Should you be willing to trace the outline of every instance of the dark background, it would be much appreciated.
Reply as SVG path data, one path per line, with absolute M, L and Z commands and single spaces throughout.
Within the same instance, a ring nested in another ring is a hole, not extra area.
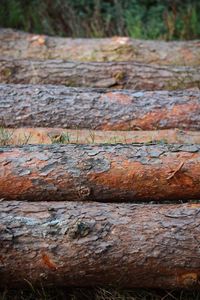
M 53 35 L 79 37 L 102 37 L 118 35 L 144 39 L 162 39 L 166 40 L 183 39 L 195 39 L 200 38 L 200 0 L 181 0 L 170 1 L 150 0 L 112 0 L 108 1 L 92 0 L 0 0 L 0 27 L 10 27 L 32 32 Z

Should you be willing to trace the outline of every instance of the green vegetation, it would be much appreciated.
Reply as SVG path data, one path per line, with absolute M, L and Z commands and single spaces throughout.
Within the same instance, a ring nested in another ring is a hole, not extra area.
M 5 128 L 0 126 L 0 146 L 4 146 L 15 145 L 24 145 L 28 144 L 31 137 L 31 134 L 28 134 L 28 136 L 25 132 L 22 138 L 18 138 L 18 140 L 14 142 L 13 137 L 13 132 L 10 131 Z
M 200 0 L 194 0 L 132 0 L 71 0 L 0 0 L 0 26 L 5 27 L 11 27 L 27 31 L 38 33 L 43 33 L 53 35 L 80 37 L 101 37 L 117 35 L 128 36 L 145 39 L 163 39 L 167 40 L 180 39 L 193 39 L 200 38 Z
M 11 133 L 2 127 L 0 127 L 0 146 L 5 146 L 10 144 L 11 142 L 12 144 L 12 133 Z

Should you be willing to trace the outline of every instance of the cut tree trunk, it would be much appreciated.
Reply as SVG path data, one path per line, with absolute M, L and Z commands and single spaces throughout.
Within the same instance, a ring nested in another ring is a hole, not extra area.
M 120 287 L 165 288 L 199 288 L 200 270 L 199 239 L 200 233 L 200 204 L 164 205 L 105 204 L 101 203 L 90 203 L 42 202 L 38 203 L 12 202 L 0 202 L 0 287 L 16 287 L 33 285 L 52 286 L 84 286 L 109 285 Z
M 6 127 L 20 127 L 24 126 L 33 127 L 58 127 L 75 129 L 82 128 L 104 130 L 143 130 L 166 129 L 175 128 L 191 130 L 200 130 L 200 95 L 199 90 L 170 91 L 130 91 L 126 90 L 122 91 L 103 89 L 93 89 L 69 88 L 62 86 L 54 86 L 48 85 L 44 86 L 38 85 L 6 85 L 2 84 L 0 87 L 0 125 Z
M 138 90 L 143 89 L 155 90 L 162 89 L 176 89 L 196 87 L 200 87 L 200 67 L 188 67 L 182 66 L 178 67 L 172 66 L 163 66 L 139 63 L 131 62 L 69 62 L 62 60 L 48 60 L 44 61 L 40 60 L 24 60 L 1 57 L 0 60 L 0 82 L 5 83 L 22 83 L 57 84 L 55 85 L 62 84 L 69 86 L 79 86 L 105 88 L 113 87 L 118 88 L 133 88 Z
M 136 40 L 126 37 L 118 37 L 98 39 L 75 39 L 69 38 L 51 37 L 43 35 L 30 34 L 18 31 L 7 29 L 0 29 L 0 52 L 2 56 L 23 59 L 62 59 L 72 61 L 91 61 L 95 62 L 116 61 L 132 61 L 150 64 L 178 65 L 193 66 L 200 65 L 200 41 L 179 41 L 173 42 Z
M 196 144 L 200 144 L 200 131 L 186 131 L 175 129 L 163 130 L 141 131 L 108 131 L 90 130 L 84 129 L 80 130 L 76 130 L 57 128 L 24 128 L 0 128 L 0 146 L 13 145 L 38 144 L 55 144 L 53 143 L 68 144 L 70 143 L 75 144 L 113 144 L 120 143 L 124 144 L 139 143 L 146 143 L 146 144 L 154 142 L 161 143 Z
M 57 200 L 67 200 L 71 201 L 80 200 L 103 201 L 147 201 L 154 200 L 158 201 L 167 200 L 178 200 L 199 199 L 200 191 L 200 145 L 183 145 L 157 144 L 145 145 L 141 144 L 125 145 L 120 144 L 112 145 L 76 145 L 72 144 L 66 145 L 55 144 L 53 145 L 28 145 L 21 147 L 0 147 L 0 198 L 8 200 L 50 201 Z

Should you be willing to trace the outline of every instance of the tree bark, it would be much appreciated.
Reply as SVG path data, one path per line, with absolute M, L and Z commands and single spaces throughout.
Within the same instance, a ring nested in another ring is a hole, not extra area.
M 80 130 L 76 130 L 57 128 L 24 128 L 0 128 L 0 146 L 13 145 L 38 144 L 55 144 L 53 143 L 67 144 L 71 143 L 76 144 L 113 144 L 120 143 L 124 144 L 139 143 L 150 143 L 155 142 L 159 143 L 200 144 L 200 131 L 186 131 L 175 129 L 163 130 L 141 131 L 108 131 L 90 130 L 84 129 Z
M 80 130 L 76 130 L 57 128 L 2 128 L 0 131 L 0 145 L 13 145 L 36 144 L 52 144 L 56 143 L 67 144 L 71 143 L 74 144 L 99 144 L 103 143 L 108 144 L 108 143 L 113 144 L 120 143 L 124 144 L 137 143 L 148 143 L 157 142 L 164 143 L 195 144 L 200 144 L 200 131 L 185 131 L 176 129 L 166 130 L 138 131 L 109 131 L 87 130 L 86 129 Z
M 13 201 L 13 202 L 0 202 L 0 286 L 16 287 L 25 286 L 29 284 L 47 286 L 80 286 L 109 285 L 121 287 L 166 288 L 199 288 L 200 268 L 199 243 L 200 227 L 200 204 L 164 205 L 105 204 L 101 203 L 80 203 L 52 202 L 29 203 Z
M 200 86 L 200 67 L 188 67 L 182 66 L 178 67 L 172 66 L 163 66 L 139 63 L 131 62 L 69 62 L 62 60 L 24 60 L 1 57 L 0 60 L 0 82 L 5 83 L 29 83 L 38 84 L 63 84 L 69 86 L 79 86 L 105 88 L 113 87 L 118 88 L 133 88 L 139 90 L 144 89 L 151 90 L 166 89 L 171 90 L 176 89 L 198 87 Z
M 143 91 L 139 92 L 133 91 L 124 91 L 101 89 L 91 89 L 69 88 L 63 86 L 15 85 L 6 85 L 2 84 L 0 87 L 0 125 L 6 127 L 20 127 L 24 126 L 33 127 L 58 127 L 75 129 L 82 128 L 104 130 L 145 130 L 166 129 L 175 128 L 191 130 L 200 130 L 200 103 L 199 90 L 169 91 Z
M 152 41 L 136 40 L 126 37 L 119 37 L 99 39 L 75 39 L 69 38 L 51 37 L 43 35 L 30 34 L 18 31 L 4 29 L 0 29 L 0 52 L 2 56 L 12 57 L 18 59 L 62 59 L 72 61 L 79 61 L 83 62 L 88 61 L 98 62 L 113 61 L 131 61 L 150 64 L 174 65 L 195 66 L 200 65 L 200 41 L 182 41 L 176 42 Z
M 78 200 L 105 201 L 127 201 L 147 201 L 154 200 L 158 201 L 169 200 L 178 200 L 199 199 L 200 191 L 200 145 L 185 145 L 155 144 L 145 145 L 141 144 L 125 145 L 120 144 L 112 145 L 55 145 L 41 145 L 17 147 L 0 147 L 0 198 L 11 200 L 48 201 L 56 201 L 67 200 L 74 201 Z

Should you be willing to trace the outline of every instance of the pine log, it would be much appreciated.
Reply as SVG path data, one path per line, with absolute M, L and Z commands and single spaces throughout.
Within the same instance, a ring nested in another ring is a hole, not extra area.
M 178 200 L 199 199 L 200 191 L 200 145 L 186 145 L 154 144 L 146 145 L 142 144 L 90 145 L 77 145 L 73 144 L 63 145 L 54 144 L 52 145 L 29 145 L 18 147 L 0 147 L 0 198 L 7 200 L 52 201 L 70 200 L 69 201 L 83 200 L 100 201 L 116 201 L 148 201 L 153 200 L 158 201 L 167 200 Z
M 0 287 L 39 286 L 90 286 L 98 285 L 124 287 L 163 288 L 199 288 L 200 270 L 199 240 L 200 232 L 200 204 L 164 205 L 148 205 L 89 203 L 44 202 L 34 203 L 16 202 L 18 201 L 8 202 L 0 202 Z
M 3 146 L 14 145 L 37 144 L 52 144 L 56 143 L 63 144 L 103 144 L 113 144 L 120 143 L 124 144 L 139 143 L 146 143 L 146 144 L 154 142 L 161 143 L 200 144 L 200 131 L 186 131 L 175 129 L 162 130 L 142 131 L 111 131 L 89 130 L 85 129 L 79 130 L 56 128 L 28 128 L 25 127 L 21 128 L 0 128 L 0 145 Z
M 150 64 L 178 65 L 193 66 L 200 66 L 200 41 L 177 41 L 168 42 L 162 41 L 151 41 L 137 40 L 126 37 L 118 37 L 98 39 L 80 39 L 53 37 L 42 35 L 32 34 L 6 29 L 0 29 L 0 51 L 1 55 L 18 59 L 61 59 L 71 61 L 79 61 L 83 62 L 88 61 L 98 62 L 113 61 L 132 61 Z
M 80 128 L 104 130 L 145 130 L 166 129 L 175 128 L 191 130 L 200 130 L 200 95 L 199 90 L 159 91 L 139 91 L 141 92 L 126 90 L 122 91 L 116 90 L 98 89 L 69 88 L 62 86 L 54 86 L 48 85 L 44 86 L 38 85 L 6 85 L 2 84 L 0 87 L 0 125 L 6 127 L 58 127 L 74 129 Z
M 102 88 L 108 88 L 112 87 L 119 88 L 130 88 L 139 90 L 143 89 L 152 90 L 167 89 L 169 90 L 185 88 L 200 87 L 200 67 L 193 67 L 179 66 L 181 67 L 163 65 L 163 66 L 133 62 L 78 62 L 74 61 L 72 62 L 61 60 L 25 60 L 0 57 L 0 83 L 10 83 L 55 84 L 57 85 L 62 84 L 75 87 L 80 86 Z

